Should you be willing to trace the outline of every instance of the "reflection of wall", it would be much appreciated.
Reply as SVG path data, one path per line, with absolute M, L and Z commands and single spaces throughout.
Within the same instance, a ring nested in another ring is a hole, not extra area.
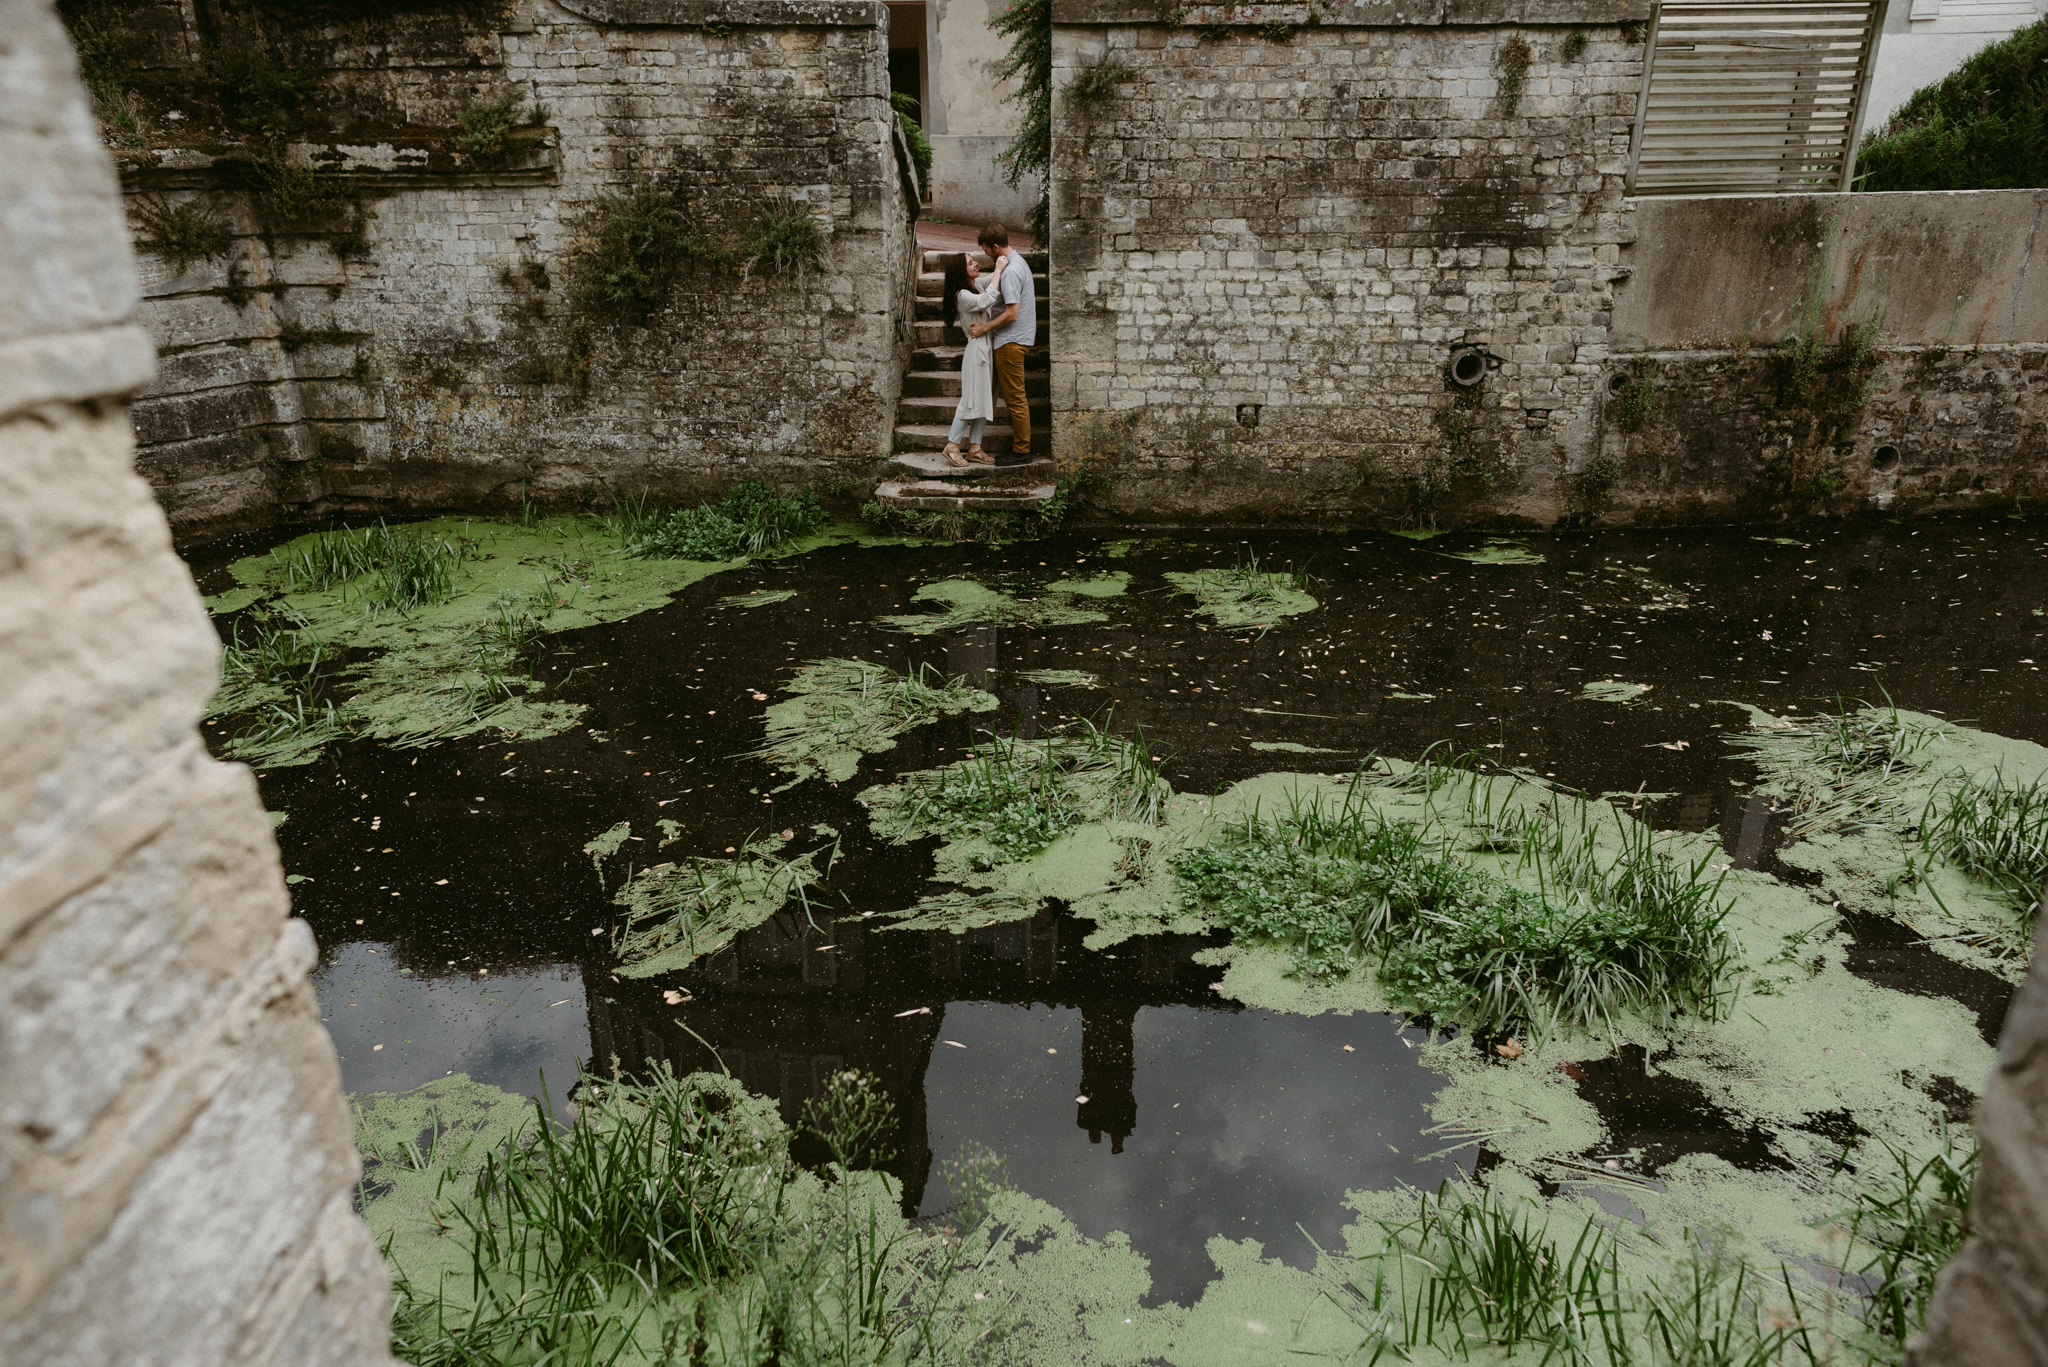
M 625 991 L 609 982 L 589 984 L 593 1058 L 597 1067 L 633 1073 L 662 1062 L 681 1072 L 723 1067 L 755 1092 L 775 1099 L 784 1119 L 794 1124 L 836 1071 L 851 1069 L 874 1076 L 895 1103 L 899 1122 L 888 1169 L 902 1180 L 906 1209 L 918 1208 L 934 1159 L 927 1136 L 924 1080 L 949 1001 L 986 1000 L 1079 1005 L 1084 1018 L 1082 1127 L 1108 1135 L 1118 1149 L 1135 1127 L 1133 1020 L 1140 1005 L 1172 1003 L 1211 1005 L 1210 972 L 1191 962 L 1200 940 L 1189 936 L 1147 936 L 1110 958 L 1088 954 L 1062 918 L 1043 911 L 1032 918 L 953 932 L 880 930 L 853 918 L 786 914 L 739 936 L 735 945 L 677 978 L 692 998 L 675 1008 L 661 1003 L 660 986 L 637 984 Z M 798 1153 L 810 1160 L 823 1156 L 800 1143 Z
M 139 295 L 114 172 L 98 144 L 73 59 L 48 0 L 0 0 L 0 179 L 8 204 L 0 213 L 0 1362 L 30 1367 L 140 1362 L 309 1367 L 388 1363 L 388 1275 L 351 1202 L 359 1170 L 333 1052 L 307 985 L 313 938 L 291 911 L 269 822 L 248 769 L 209 759 L 196 728 L 217 679 L 218 641 L 146 485 L 138 476 L 124 397 L 149 381 L 153 349 L 134 319 Z

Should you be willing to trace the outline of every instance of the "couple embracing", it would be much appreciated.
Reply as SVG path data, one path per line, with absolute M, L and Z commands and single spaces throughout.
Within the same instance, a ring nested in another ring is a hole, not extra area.
M 965 254 L 948 260 L 944 295 L 957 310 L 958 324 L 968 337 L 961 368 L 961 395 L 944 454 L 953 466 L 997 463 L 981 444 L 985 425 L 994 415 L 994 386 L 999 383 L 1013 428 L 1013 457 L 1027 460 L 1031 454 L 1030 409 L 1025 383 L 1025 357 L 1036 341 L 1037 310 L 1033 277 L 1021 254 L 1010 247 L 1006 228 L 993 222 L 981 230 L 978 241 L 994 260 L 994 268 L 984 280 L 973 258 Z

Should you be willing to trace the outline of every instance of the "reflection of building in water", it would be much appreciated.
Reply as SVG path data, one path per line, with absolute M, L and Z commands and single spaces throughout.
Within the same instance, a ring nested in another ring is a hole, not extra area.
M 889 1169 L 902 1180 L 906 1210 L 918 1208 L 932 1164 L 923 1081 L 949 1001 L 978 1000 L 1079 1007 L 1083 1020 L 1081 1125 L 1094 1136 L 1107 1132 L 1116 1151 L 1135 1126 L 1133 1023 L 1139 1006 L 1175 1003 L 1213 1006 L 1212 971 L 1191 962 L 1203 940 L 1190 936 L 1148 936 L 1103 953 L 1085 951 L 1071 922 L 1045 912 L 963 933 L 882 930 L 853 917 L 787 913 L 739 936 L 733 946 L 672 981 L 628 982 L 599 978 L 588 983 L 594 1067 L 633 1074 L 661 1061 L 681 1072 L 723 1068 L 755 1092 L 775 1100 L 785 1121 L 798 1124 L 806 1102 L 821 1097 L 833 1074 L 849 1068 L 875 1077 L 897 1107 Z M 680 985 L 693 995 L 682 1006 L 663 1005 L 662 988 Z M 798 1157 L 817 1162 L 824 1154 L 815 1140 L 798 1140 Z
M 1083 1007 L 1082 1088 L 1077 1124 L 1088 1132 L 1091 1143 L 1099 1143 L 1105 1132 L 1110 1136 L 1112 1153 L 1122 1154 L 1124 1139 L 1134 1131 L 1136 1123 L 1134 1036 L 1136 1004 L 1127 1002 Z

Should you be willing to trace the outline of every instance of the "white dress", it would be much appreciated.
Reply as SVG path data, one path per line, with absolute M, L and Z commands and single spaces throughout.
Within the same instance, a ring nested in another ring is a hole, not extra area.
M 962 390 L 956 417 L 963 419 L 993 419 L 994 413 L 992 348 L 988 335 L 968 338 L 962 359 Z M 983 278 L 986 282 L 982 293 L 962 289 L 956 297 L 959 326 L 964 333 L 972 324 L 984 322 L 996 312 L 1000 291 L 1000 272 L 992 271 Z

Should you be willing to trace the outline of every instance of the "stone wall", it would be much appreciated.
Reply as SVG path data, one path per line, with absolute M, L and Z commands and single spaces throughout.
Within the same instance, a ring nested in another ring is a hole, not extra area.
M 116 184 L 49 0 L 0 0 L 0 475 L 0 1361 L 24 1364 L 373 1364 L 387 1362 L 388 1274 L 351 1204 L 358 1168 L 336 1060 L 308 987 L 313 938 L 290 911 L 271 828 L 248 770 L 209 759 L 196 728 L 217 679 L 218 642 L 149 489 L 137 475 L 123 397 L 151 379 L 151 340 L 134 322 L 139 297 Z
M 145 259 L 146 323 L 164 350 L 161 380 L 135 407 L 144 469 L 181 530 L 202 530 L 341 507 L 401 509 L 711 493 L 743 477 L 812 484 L 862 467 L 887 449 L 892 404 L 907 354 L 913 247 L 907 153 L 888 107 L 883 5 L 872 0 L 519 0 L 515 5 L 385 5 L 351 18 L 344 8 L 222 0 L 217 4 L 268 53 L 318 73 L 317 125 L 295 133 L 289 159 L 323 167 L 344 202 L 294 219 L 264 202 L 261 141 L 159 137 L 125 156 L 132 210 L 201 200 L 235 227 L 230 253 L 183 264 Z M 566 266 L 602 198 L 647 182 L 681 189 L 708 233 L 736 246 L 771 203 L 790 200 L 809 212 L 825 242 L 819 263 L 777 275 L 740 254 L 732 269 L 696 267 L 647 326 L 623 326 L 574 308 L 565 296 Z M 492 153 L 465 152 L 457 137 L 463 110 L 503 97 L 543 116 Z M 197 24 L 180 49 L 195 66 L 229 42 Z
M 1243 5 L 1185 10 L 1068 0 L 1055 7 L 1054 388 L 1058 450 L 1067 461 L 1098 455 L 1110 507 L 1171 517 L 1453 512 L 1462 498 L 1495 513 L 1546 516 L 1559 445 L 1585 441 L 1603 371 L 1612 279 L 1628 234 L 1621 190 L 1642 59 L 1638 25 L 1648 7 L 1626 0 L 1520 5 L 1512 21 L 1481 6 Z M 1482 388 L 1458 391 L 1444 377 L 1452 346 L 1479 346 L 1497 369 Z M 1102 92 L 1086 102 L 1071 87 L 1092 73 Z
M 2010 505 L 2048 493 L 2048 274 L 2032 268 L 2042 192 L 1625 199 L 1621 188 L 1641 71 L 1640 16 L 1630 5 L 1563 0 L 1500 14 L 1481 4 L 1392 13 L 1385 5 L 1256 6 L 1145 12 L 1088 0 L 1056 6 L 1053 380 L 1056 449 L 1067 466 L 1088 465 L 1110 515 L 1148 519 L 1419 520 L 1552 524 L 1898 512 Z M 1479 348 L 1491 370 L 1482 385 L 1461 389 L 1445 373 L 1454 346 Z

